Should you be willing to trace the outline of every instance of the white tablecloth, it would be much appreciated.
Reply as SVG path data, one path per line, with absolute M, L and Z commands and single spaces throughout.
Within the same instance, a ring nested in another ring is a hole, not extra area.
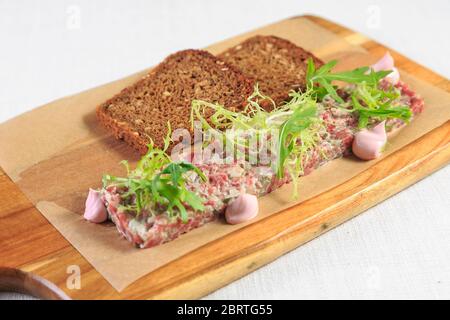
M 94 1 L 90 0 L 50 1 L 32 1 L 0 0 L 0 122 L 52 100 L 122 77 L 157 63 L 169 53 L 188 47 L 200 48 L 217 41 L 287 17 L 308 13 L 320 15 L 359 31 L 397 50 L 411 58 L 448 77 L 450 73 L 450 42 L 448 41 L 450 2 L 445 0 L 439 1 L 268 1 L 264 0 L 246 1 Z M 241 279 L 209 295 L 208 299 L 278 298 L 450 298 L 450 168 L 447 167 L 352 220 Z M 10 294 L 0 294 L 0 299 L 18 297 Z

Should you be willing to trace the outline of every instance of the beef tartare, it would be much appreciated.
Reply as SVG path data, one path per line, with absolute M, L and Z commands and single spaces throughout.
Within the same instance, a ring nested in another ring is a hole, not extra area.
M 299 105 L 314 103 L 314 113 L 300 115 L 297 122 L 289 122 L 291 117 L 295 117 L 298 112 L 288 105 L 280 107 L 280 113 L 276 110 L 271 113 L 264 114 L 266 120 L 276 118 L 282 113 L 288 117 L 278 124 L 280 128 L 279 141 L 282 145 L 280 153 L 284 154 L 277 166 L 256 164 L 246 159 L 239 161 L 234 160 L 220 163 L 207 161 L 196 164 L 196 170 L 185 170 L 182 175 L 176 174 L 178 181 L 164 180 L 171 187 L 178 186 L 176 190 L 183 190 L 183 195 L 176 204 L 168 196 L 162 200 L 161 192 L 155 192 L 160 180 L 150 182 L 143 193 L 131 192 L 132 188 L 144 188 L 140 185 L 131 184 L 130 180 L 107 180 L 99 194 L 107 210 L 109 219 L 113 221 L 120 233 L 129 241 L 141 248 L 147 248 L 170 241 L 191 230 L 214 220 L 226 210 L 226 206 L 242 194 L 262 196 L 291 181 L 296 177 L 305 175 L 334 159 L 350 154 L 355 134 L 363 128 L 371 128 L 384 121 L 387 132 L 402 126 L 423 110 L 424 101 L 404 83 L 400 81 L 393 83 L 387 79 L 381 79 L 382 73 L 374 86 L 368 88 L 365 80 L 360 84 L 351 83 L 338 91 L 326 86 L 330 91 L 323 93 L 324 80 L 318 77 L 310 77 L 312 86 L 318 84 L 313 93 L 309 92 L 308 101 L 298 100 Z M 377 102 L 377 106 L 371 107 L 369 100 L 365 101 L 365 95 L 378 98 L 380 94 L 385 96 Z M 235 119 L 239 125 L 254 118 L 248 117 L 239 123 L 235 115 L 231 115 L 226 125 Z M 363 79 L 367 79 L 366 71 L 356 73 Z M 153 176 L 160 178 L 161 167 Z M 143 205 L 142 197 L 150 199 Z M 212 123 L 223 129 L 222 123 Z M 283 140 L 282 133 L 289 132 Z M 221 119 L 229 115 L 223 112 Z M 204 123 L 206 127 L 211 127 L 211 123 Z M 305 145 L 308 138 L 312 142 Z M 142 172 L 137 175 L 143 179 Z M 173 214 L 180 211 L 185 214 Z M 174 171 L 167 171 L 175 176 Z M 156 193 L 156 197 L 149 194 Z

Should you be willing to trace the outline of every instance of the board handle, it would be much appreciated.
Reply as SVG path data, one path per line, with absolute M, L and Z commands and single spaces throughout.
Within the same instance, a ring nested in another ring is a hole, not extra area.
M 0 291 L 12 292 L 16 292 L 33 296 L 37 298 L 51 300 L 71 300 L 61 289 L 59 289 L 56 285 L 45 279 L 37 275 L 14 268 L 0 267 Z

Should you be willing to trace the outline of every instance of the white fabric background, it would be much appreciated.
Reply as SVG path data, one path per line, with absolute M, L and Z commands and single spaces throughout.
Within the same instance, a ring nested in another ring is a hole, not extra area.
M 395 49 L 447 77 L 450 75 L 450 43 L 448 39 L 450 6 L 450 1 L 343 1 L 268 1 L 264 0 L 248 1 L 180 1 L 56 1 L 34 1 L 0 0 L 0 122 L 52 100 L 117 79 L 155 64 L 171 52 L 188 47 L 198 48 L 257 27 L 295 15 L 310 13 L 325 17 L 359 31 Z M 450 298 L 450 167 L 447 167 L 352 220 L 241 279 L 209 295 L 208 299 L 327 298 Z M 0 294 L 0 298 L 19 297 L 11 294 Z

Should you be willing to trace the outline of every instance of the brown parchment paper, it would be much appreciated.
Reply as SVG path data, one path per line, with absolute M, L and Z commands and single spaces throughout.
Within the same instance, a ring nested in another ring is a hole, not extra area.
M 94 225 L 83 220 L 82 215 L 88 187 L 100 187 L 102 173 L 124 174 L 118 163 L 121 159 L 137 160 L 138 155 L 124 143 L 115 140 L 98 125 L 95 116 L 95 106 L 144 75 L 144 71 L 121 80 L 50 103 L 0 125 L 0 164 L 4 170 L 36 206 L 39 210 L 59 231 L 111 284 L 118 292 L 139 278 L 161 266 L 205 244 L 246 225 L 229 226 L 220 221 L 214 222 L 193 231 L 172 242 L 153 248 L 142 250 L 136 249 L 118 235 L 113 224 Z M 371 57 L 364 49 L 350 44 L 326 30 L 303 18 L 294 18 L 271 25 L 214 45 L 207 49 L 216 54 L 254 34 L 271 34 L 286 38 L 327 60 L 337 58 L 340 62 L 338 68 L 342 69 L 371 64 L 378 57 Z M 300 180 L 300 197 L 294 201 L 291 197 L 291 186 L 287 185 L 260 200 L 260 214 L 252 223 L 303 201 L 342 183 L 373 165 L 376 161 L 364 162 L 349 158 L 334 161 Z M 397 150 L 450 119 L 450 95 L 443 91 L 415 78 L 411 75 L 401 72 L 402 79 L 423 96 L 426 103 L 426 110 L 414 122 L 390 139 L 385 156 Z

